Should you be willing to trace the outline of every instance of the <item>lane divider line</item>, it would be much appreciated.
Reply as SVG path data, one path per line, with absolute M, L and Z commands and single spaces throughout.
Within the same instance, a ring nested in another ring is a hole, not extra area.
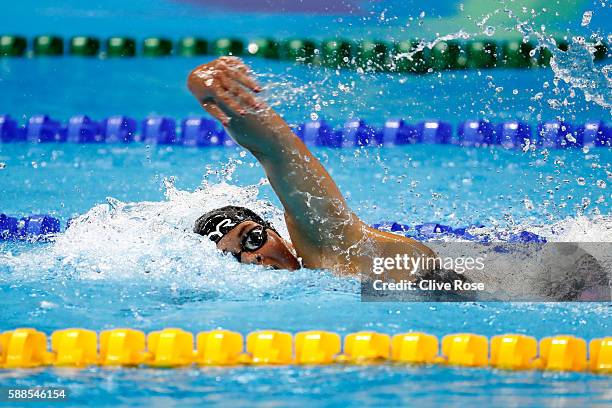
M 495 123 L 484 120 L 465 120 L 455 126 L 443 120 L 427 120 L 413 124 L 399 118 L 388 118 L 382 127 L 376 127 L 363 120 L 355 118 L 349 120 L 339 127 L 334 127 L 325 120 L 310 121 L 293 126 L 293 131 L 308 145 L 336 148 L 348 147 L 391 146 L 418 144 L 443 144 L 470 147 L 500 146 L 507 149 L 559 148 L 608 147 L 612 146 L 612 127 L 600 120 L 574 124 L 556 120 L 542 122 L 533 126 L 527 123 L 513 120 Z M 150 116 L 141 121 L 122 115 L 112 116 L 97 122 L 86 115 L 74 115 L 65 124 L 53 119 L 48 115 L 33 115 L 21 126 L 9 115 L 0 115 L 0 143 L 20 142 L 41 143 L 51 142 L 64 143 L 125 143 L 140 142 L 148 144 L 169 145 L 181 145 L 195 147 L 237 146 L 228 134 L 213 120 L 202 117 L 191 117 L 178 121 L 170 117 Z
M 0 241 L 13 241 L 26 240 L 45 241 L 50 235 L 62 232 L 60 220 L 52 215 L 44 214 L 37 214 L 19 218 L 0 213 Z M 450 237 L 471 241 L 481 241 L 483 240 L 473 233 L 473 228 L 481 228 L 485 226 L 477 224 L 458 228 L 432 222 L 411 226 L 395 222 L 375 223 L 371 226 L 380 230 L 392 232 L 423 241 L 433 240 Z M 528 231 L 522 231 L 517 233 L 495 235 L 499 242 L 522 243 L 546 243 L 545 238 Z M 66 223 L 66 229 L 70 226 L 74 218 L 70 218 Z
M 104 39 L 79 35 L 66 39 L 53 35 L 40 35 L 30 39 L 16 35 L 0 35 L 0 57 L 55 57 L 67 54 L 72 56 L 110 58 L 155 57 L 216 55 L 251 56 L 269 59 L 290 61 L 335 69 L 349 68 L 370 72 L 395 72 L 420 74 L 442 70 L 504 68 L 524 69 L 540 66 L 549 66 L 552 54 L 548 48 L 537 47 L 534 43 L 520 39 L 501 41 L 486 39 L 438 41 L 432 46 L 424 39 L 412 39 L 393 42 L 374 40 L 353 41 L 339 38 L 317 42 L 307 39 L 287 39 L 259 38 L 247 41 L 237 38 L 218 38 L 212 40 L 190 36 L 174 40 L 163 37 L 148 37 L 138 41 L 131 37 L 114 36 Z M 610 57 L 610 47 L 602 41 L 588 43 L 596 62 Z M 561 51 L 567 51 L 571 44 L 566 37 L 555 39 L 556 47 Z
M 146 334 L 142 331 L 128 328 L 121 328 L 102 331 L 99 336 L 95 331 L 78 328 L 59 330 L 52 333 L 50 351 L 46 334 L 31 328 L 19 328 L 0 334 L 0 369 L 15 369 L 45 366 L 83 367 L 92 366 L 145 366 L 170 368 L 192 366 L 274 365 L 380 364 L 439 365 L 465 367 L 485 367 L 506 370 L 588 371 L 601 374 L 612 374 L 612 337 L 593 339 L 588 346 L 584 339 L 569 335 L 556 335 L 538 340 L 525 334 L 502 334 L 491 338 L 471 333 L 448 334 L 441 339 L 429 334 L 418 332 L 401 333 L 393 336 L 371 331 L 364 331 L 347 334 L 342 342 L 340 335 L 327 331 L 306 331 L 293 334 L 280 331 L 266 330 L 251 332 L 246 336 L 246 347 L 242 334 L 226 330 L 216 330 L 201 332 L 196 335 L 178 328 L 168 328 Z

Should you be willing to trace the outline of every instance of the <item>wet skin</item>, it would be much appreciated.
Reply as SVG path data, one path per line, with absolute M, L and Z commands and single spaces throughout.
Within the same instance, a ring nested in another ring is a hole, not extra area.
M 252 221 L 244 221 L 228 232 L 217 244 L 217 248 L 224 252 L 228 252 L 234 254 L 240 254 L 240 262 L 247 264 L 256 264 L 277 269 L 295 270 L 300 268 L 299 260 L 295 257 L 293 247 L 274 231 L 270 229 L 266 229 L 267 239 L 263 246 L 254 251 L 246 251 L 242 249 L 243 238 L 252 230 L 261 226 L 257 223 Z
M 285 218 L 292 245 L 301 261 L 302 266 L 313 269 L 328 269 L 345 274 L 355 274 L 372 271 L 374 257 L 394 257 L 398 254 L 405 254 L 411 257 L 434 256 L 433 251 L 423 244 L 409 238 L 373 229 L 363 222 L 349 207 L 335 182 L 320 162 L 291 130 L 287 123 L 269 106 L 256 95 L 261 89 L 252 76 L 249 68 L 236 57 L 222 57 L 209 63 L 198 66 L 190 74 L 187 81 L 188 88 L 204 109 L 223 124 L 230 136 L 240 145 L 251 152 L 261 164 L 272 187 L 283 205 Z M 290 258 L 290 246 L 274 233 L 268 230 L 271 242 L 259 251 L 241 254 L 240 261 L 291 269 L 295 269 L 298 265 L 294 256 Z M 239 251 L 239 241 L 228 238 L 220 249 Z M 396 278 L 407 278 L 402 270 Z

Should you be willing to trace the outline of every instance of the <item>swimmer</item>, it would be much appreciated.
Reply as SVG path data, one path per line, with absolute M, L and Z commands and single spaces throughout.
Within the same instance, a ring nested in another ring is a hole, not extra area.
M 281 201 L 291 242 L 288 242 L 279 235 L 272 225 L 247 208 L 229 206 L 217 209 L 201 216 L 195 223 L 194 231 L 212 240 L 220 251 L 233 254 L 240 262 L 280 269 L 296 270 L 301 266 L 314 269 L 326 269 L 345 274 L 371 273 L 374 258 L 389 257 L 406 254 L 411 257 L 434 257 L 433 251 L 422 243 L 409 238 L 375 229 L 365 224 L 348 206 L 335 182 L 320 162 L 291 130 L 286 122 L 269 106 L 256 95 L 262 89 L 250 75 L 250 70 L 239 58 L 222 57 L 214 61 L 197 67 L 189 74 L 187 86 L 203 108 L 222 123 L 231 137 L 240 145 L 251 152 L 261 164 L 273 189 Z

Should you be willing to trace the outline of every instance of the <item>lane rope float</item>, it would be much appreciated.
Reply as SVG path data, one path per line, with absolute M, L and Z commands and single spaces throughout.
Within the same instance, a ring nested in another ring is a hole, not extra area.
M 469 333 L 448 334 L 439 341 L 436 336 L 419 332 L 400 333 L 393 336 L 371 331 L 365 331 L 347 334 L 342 343 L 340 335 L 327 331 L 306 331 L 293 334 L 280 331 L 266 330 L 251 332 L 246 336 L 246 349 L 242 334 L 226 330 L 216 330 L 201 332 L 196 335 L 178 328 L 168 328 L 146 334 L 139 330 L 123 328 L 102 331 L 99 336 L 95 331 L 78 328 L 53 331 L 49 348 L 46 334 L 31 328 L 19 328 L 0 334 L 0 369 L 17 369 L 47 366 L 66 367 L 109 366 L 143 366 L 171 368 L 193 366 L 361 364 L 377 364 L 386 363 L 420 365 L 442 365 L 466 367 L 487 367 L 508 370 L 588 371 L 603 374 L 612 374 L 612 337 L 594 339 L 589 342 L 587 359 L 587 343 L 584 339 L 568 335 L 554 335 L 537 341 L 534 337 L 522 334 L 506 334 L 494 336 L 490 339 L 481 335 Z
M 345 39 L 329 39 L 318 42 L 307 39 L 284 39 L 260 38 L 246 41 L 241 39 L 228 37 L 211 40 L 193 36 L 181 38 L 175 41 L 164 37 L 147 37 L 138 42 L 135 38 L 117 36 L 104 39 L 87 36 L 76 36 L 66 39 L 53 35 L 41 35 L 29 39 L 16 35 L 1 35 L 0 40 L 0 57 L 55 57 L 67 54 L 72 56 L 109 58 L 152 57 L 216 55 L 252 56 L 268 59 L 283 60 L 328 67 L 334 69 L 349 68 L 372 72 L 424 73 L 451 69 L 526 68 L 550 65 L 552 54 L 548 48 L 537 47 L 534 43 L 520 39 L 501 41 L 486 39 L 437 41 L 432 45 L 424 39 L 415 39 L 390 42 L 375 40 L 352 41 Z M 610 48 L 603 40 L 587 44 L 588 48 L 593 50 L 593 58 L 596 62 L 610 57 Z M 567 51 L 571 41 L 566 37 L 555 39 L 556 47 L 561 51 Z
M 485 120 L 464 120 L 456 126 L 442 120 L 427 120 L 413 124 L 398 118 L 388 118 L 382 127 L 373 126 L 363 120 L 357 118 L 349 120 L 339 127 L 334 127 L 325 120 L 310 121 L 293 126 L 294 131 L 307 145 L 338 148 L 345 147 L 390 146 L 416 144 L 445 144 L 470 147 L 491 146 L 497 145 L 507 149 L 594 147 L 610 147 L 612 143 L 612 127 L 600 120 L 574 124 L 556 120 L 542 122 L 533 126 L 527 123 L 513 120 L 495 123 Z M 126 143 L 139 142 L 162 145 L 180 145 L 196 147 L 236 146 L 224 129 L 218 126 L 216 121 L 202 117 L 191 117 L 178 121 L 170 117 L 152 116 L 139 121 L 124 115 L 112 116 L 97 122 L 86 115 L 73 115 L 66 124 L 52 118 L 48 115 L 33 115 L 22 125 L 8 115 L 0 115 L 0 143 L 20 142 L 43 143 L 47 142 L 96 143 Z
M 40 239 L 52 234 L 61 232 L 60 224 L 60 220 L 52 216 L 43 214 L 37 214 L 19 218 L 0 213 L 0 241 L 10 241 L 34 239 Z
M 56 234 L 62 231 L 60 220 L 52 215 L 44 214 L 37 214 L 19 218 L 0 213 L 0 241 L 41 240 L 52 234 Z M 398 233 L 416 239 L 424 241 L 433 240 L 449 237 L 472 241 L 489 242 L 489 237 L 482 239 L 473 230 L 485 227 L 477 224 L 458 228 L 432 222 L 411 226 L 395 222 L 384 222 L 371 225 L 376 229 Z M 497 234 L 496 238 L 499 242 L 522 243 L 546 243 L 546 238 L 528 231 L 521 231 L 510 234 Z M 71 219 L 66 222 L 66 228 L 70 227 Z

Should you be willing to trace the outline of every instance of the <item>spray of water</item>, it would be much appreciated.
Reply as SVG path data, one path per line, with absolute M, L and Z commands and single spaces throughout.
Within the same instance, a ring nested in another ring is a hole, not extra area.
M 193 221 L 204 212 L 228 204 L 247 206 L 271 221 L 284 237 L 288 236 L 281 210 L 267 201 L 258 199 L 259 186 L 238 187 L 227 183 L 235 163 L 230 163 L 222 172 L 227 178 L 213 183 L 205 180 L 200 189 L 190 192 L 177 190 L 170 180 L 166 182 L 166 200 L 161 202 L 143 202 L 127 203 L 111 198 L 74 220 L 67 231 L 53 238 L 50 244 L 18 254 L 0 254 L 2 267 L 6 272 L 2 279 L 33 279 L 61 275 L 69 279 L 105 280 L 146 279 L 199 289 L 212 289 L 219 293 L 243 293 L 260 294 L 263 287 L 267 291 L 291 282 L 290 287 L 303 289 L 317 279 L 321 285 L 336 285 L 350 291 L 356 288 L 324 272 L 304 270 L 293 274 L 237 264 L 233 258 L 220 254 L 209 240 L 192 233 Z M 260 74 L 259 79 L 266 84 L 263 97 L 274 107 L 285 106 L 307 107 L 311 112 L 311 118 L 315 120 L 326 106 L 337 104 L 345 106 L 352 112 L 371 107 L 366 97 L 361 97 L 355 80 L 371 74 L 358 72 L 356 78 L 341 76 L 337 70 L 322 70 L 317 79 L 304 84 L 297 75 L 287 73 L 282 75 Z M 516 23 L 516 28 L 526 40 L 535 39 L 540 49 L 547 48 L 553 53 L 551 67 L 557 79 L 582 92 L 585 99 L 612 111 L 610 66 L 597 67 L 593 63 L 592 46 L 582 38 L 574 38 L 567 53 L 558 49 L 552 37 L 547 35 L 544 29 L 537 30 L 529 20 L 522 20 L 510 11 L 500 8 L 494 14 L 504 10 Z M 608 216 L 579 216 L 549 225 L 500 225 L 474 232 L 484 237 L 492 238 L 501 231 L 508 233 L 529 230 L 546 237 L 550 241 L 612 241 L 612 218 Z M 413 58 L 415 54 L 442 41 L 471 38 L 482 33 L 491 36 L 495 31 L 486 15 L 476 23 L 478 31 L 461 30 L 455 33 L 437 36 L 433 41 L 420 43 L 415 49 L 398 58 Z M 384 171 L 386 165 L 377 159 Z

